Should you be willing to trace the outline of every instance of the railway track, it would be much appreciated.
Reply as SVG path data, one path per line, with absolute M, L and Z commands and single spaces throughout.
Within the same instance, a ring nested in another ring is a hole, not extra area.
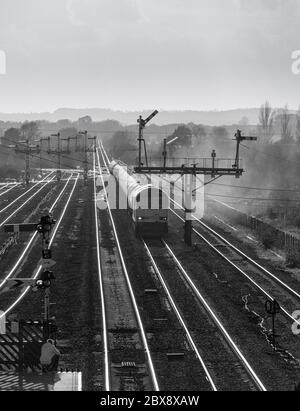
M 0 197 L 4 197 L 3 196 L 8 194 L 11 191 L 16 188 L 20 188 L 21 187 L 21 183 L 17 183 L 15 184 L 7 184 L 1 187 L 0 190 Z
M 57 333 L 57 345 L 61 353 L 58 369 L 67 370 L 78 370 L 82 371 L 84 390 L 100 390 L 99 368 L 103 365 L 101 360 L 103 351 L 102 343 L 98 339 L 102 331 L 101 316 L 99 309 L 99 298 L 96 249 L 93 192 L 93 181 L 89 179 L 87 185 L 83 185 L 83 179 L 79 178 L 61 221 L 59 221 L 68 200 L 73 189 L 77 173 L 75 172 L 64 193 L 53 212 L 57 222 L 54 228 L 59 225 L 52 243 L 52 254 L 57 264 L 53 269 L 55 277 L 51 285 L 51 300 L 50 315 L 56 317 Z M 33 292 L 29 290 L 25 296 L 15 305 L 11 312 L 26 320 L 43 318 L 42 291 Z M 39 241 L 24 263 L 22 271 L 28 273 L 36 273 L 41 252 Z M 16 292 L 12 292 L 9 299 L 9 293 L 1 293 L 1 304 L 5 302 L 10 306 L 19 296 Z M 52 195 L 52 200 L 49 207 L 56 198 Z M 60 190 L 65 185 L 60 183 Z
M 175 303 L 157 280 L 157 274 L 150 258 L 144 256 L 145 250 L 140 240 L 136 238 L 127 225 L 128 221 L 128 216 L 125 210 L 114 210 L 114 217 L 118 232 L 125 233 L 126 241 L 122 235 L 120 240 L 128 271 L 147 334 L 153 361 L 161 390 L 183 390 L 216 391 L 216 387 L 204 363 L 185 322 L 177 308 Z M 109 160 L 102 147 L 103 158 L 107 167 Z
M 106 191 L 98 149 L 96 152 L 98 167 L 108 208 L 97 215 L 97 209 L 95 213 L 97 230 L 98 264 L 103 322 L 104 361 L 105 379 L 105 387 L 106 391 L 115 390 L 135 390 L 140 391 L 159 390 L 158 382 L 144 327 L 125 262 Z M 105 159 L 101 151 L 103 163 L 105 164 Z M 101 229 L 101 235 L 98 230 L 100 223 Z
M 195 244 L 196 248 L 189 252 L 195 280 L 197 277 L 195 272 L 197 260 L 199 269 L 203 271 L 203 263 L 206 271 L 211 272 L 211 276 L 216 278 L 216 289 L 220 288 L 220 299 L 215 299 L 210 295 L 211 301 L 217 311 L 223 315 L 225 324 L 230 324 L 231 311 L 235 311 L 234 307 L 224 310 L 220 301 L 236 300 L 235 305 L 238 301 L 239 293 L 244 304 L 236 314 L 235 320 L 236 324 L 233 331 L 237 342 L 246 355 L 261 374 L 270 390 L 283 389 L 288 390 L 293 389 L 293 384 L 297 383 L 300 366 L 299 361 L 299 339 L 292 331 L 292 325 L 298 323 L 291 314 L 298 306 L 297 299 L 293 292 L 287 291 L 286 287 L 281 287 L 272 277 L 265 279 L 258 266 L 251 267 L 252 260 L 239 254 L 235 254 L 228 243 L 222 244 L 219 236 L 208 235 L 206 229 L 200 229 L 202 222 L 196 222 L 193 229 L 195 241 L 201 240 Z M 265 301 L 276 299 L 282 306 L 281 314 L 276 317 L 276 345 L 274 345 L 271 322 L 265 311 Z M 269 346 L 273 349 L 273 355 L 277 355 L 276 368 L 270 361 L 270 357 L 266 356 L 263 341 L 255 340 L 255 329 L 253 329 L 253 322 L 257 324 L 258 339 L 264 338 Z M 197 282 L 199 287 L 209 293 L 213 292 L 211 286 L 198 279 Z M 250 344 L 251 338 L 254 338 L 253 344 L 261 347 L 258 351 L 259 362 L 253 355 L 253 351 Z M 183 223 L 183 218 L 173 210 L 171 214 Z M 243 316 L 246 316 L 242 326 L 238 326 Z M 288 311 L 287 306 L 291 307 L 292 312 Z M 232 293 L 232 298 L 225 293 Z M 246 331 L 249 326 L 248 338 Z M 237 277 L 234 273 L 241 274 Z M 209 283 L 213 281 L 209 277 Z
M 30 202 L 40 193 L 51 183 L 54 179 L 53 173 L 50 173 L 42 180 L 34 185 L 19 196 L 12 199 L 6 199 L 8 204 L 0 209 L 0 217 L 1 219 L 0 224 L 0 228 L 14 217 Z M 11 211 L 12 206 L 16 207 Z
M 298 339 L 292 334 L 291 323 L 296 324 L 291 312 L 298 308 L 298 291 L 266 269 L 253 260 L 255 267 L 250 266 L 251 260 L 245 256 L 232 253 L 237 251 L 231 248 L 231 244 L 221 244 L 220 238 L 210 237 L 200 229 L 196 223 L 194 229 L 194 233 L 200 241 L 197 250 L 186 249 L 187 259 L 191 265 L 192 278 L 202 292 L 206 295 L 206 291 L 210 293 L 208 300 L 221 320 L 231 332 L 237 344 L 243 351 L 248 360 L 259 372 L 270 390 L 283 389 L 291 389 L 296 382 L 299 368 L 299 355 Z M 280 342 L 274 346 L 270 330 L 271 325 L 265 311 L 265 300 L 276 300 L 281 304 L 283 316 L 279 316 L 276 322 L 277 335 Z M 184 261 L 185 255 L 175 232 L 180 231 L 182 218 L 178 211 L 171 219 L 171 240 L 176 242 L 176 250 Z M 208 286 L 199 279 L 197 273 L 197 259 L 199 270 L 203 270 L 202 255 L 206 255 L 205 270 L 205 278 L 213 270 L 208 278 Z M 277 354 L 276 367 L 274 367 L 273 361 L 267 352 L 271 348 Z M 257 359 L 255 356 L 253 347 L 257 347 L 259 351 Z M 237 316 L 233 324 L 230 320 L 234 312 Z M 262 278 L 261 268 L 265 269 L 264 274 L 267 278 Z M 243 275 L 236 277 L 236 271 Z M 218 257 L 214 257 L 213 253 L 218 253 Z M 229 305 L 222 306 L 221 301 Z M 176 217 L 178 222 L 173 226 Z M 216 296 L 217 288 L 220 295 Z M 244 268 L 246 264 L 249 271 Z
M 20 303 L 30 290 L 30 287 L 23 287 L 18 291 L 14 291 L 3 293 L 3 290 L 7 287 L 9 279 L 16 278 L 21 275 L 22 278 L 28 278 L 37 279 L 42 269 L 40 262 L 40 247 L 37 246 L 36 242 L 38 235 L 35 231 L 29 238 L 24 247 L 18 250 L 19 254 L 15 256 L 13 265 L 9 268 L 0 282 L 1 302 L 1 310 L 7 315 Z M 53 244 L 57 231 L 61 224 L 69 204 L 78 181 L 79 175 L 73 180 L 71 175 L 61 189 L 59 189 L 55 199 L 51 198 L 44 205 L 48 207 L 50 213 L 53 213 L 54 217 L 57 221 L 51 234 L 49 248 Z
M 188 274 L 179 263 L 167 244 L 159 242 L 154 245 L 143 240 L 144 245 L 162 289 L 163 289 L 187 340 L 190 347 L 195 352 L 195 357 L 202 369 L 202 376 L 198 382 L 198 390 L 226 390 L 230 389 L 241 390 L 266 390 L 266 388 L 223 326 L 205 299 L 196 288 Z M 102 147 L 104 161 L 107 165 L 108 158 Z M 174 272 L 178 273 L 178 279 L 174 279 Z M 197 313 L 197 321 L 195 321 L 195 313 Z M 216 338 L 216 325 L 217 329 L 218 338 Z M 212 324 L 212 317 L 215 323 Z
M 2 185 L 0 187 L 0 193 L 3 189 L 4 190 L 8 187 L 13 185 L 10 183 L 3 184 L 2 182 Z
M 198 227 L 193 229 L 193 233 L 203 241 L 223 259 L 241 274 L 246 279 L 267 299 L 273 301 L 275 300 L 280 303 L 282 312 L 288 321 L 293 324 L 295 323 L 293 312 L 299 308 L 300 300 L 300 291 L 299 287 L 296 289 L 264 267 L 217 232 L 194 215 L 192 216 L 194 221 Z M 169 209 L 173 214 L 183 222 L 184 222 L 183 214 L 181 215 L 183 208 L 178 202 L 170 199 L 175 207 Z M 300 322 L 296 321 L 300 326 Z M 176 206 L 176 212 L 174 209 Z
M 176 257 L 174 253 L 165 241 L 150 242 L 143 240 L 146 251 L 152 262 L 161 285 L 165 291 L 168 299 L 185 331 L 188 340 L 194 352 L 204 371 L 206 382 L 209 382 L 210 389 L 214 391 L 222 390 L 251 391 L 255 390 L 266 391 L 265 386 L 248 362 L 223 325 L 214 311 L 196 286 L 192 279 Z M 202 388 L 206 385 L 202 382 Z M 216 326 L 219 332 L 216 332 Z
M 292 313 L 300 307 L 300 293 L 291 287 L 253 259 L 243 252 L 214 230 L 209 226 L 194 216 L 194 220 L 197 228 L 193 228 L 194 234 L 208 245 L 212 249 L 224 260 L 234 268 L 262 294 L 263 296 L 272 301 L 276 300 L 281 306 L 282 312 L 289 322 L 296 323 Z M 173 214 L 182 221 L 184 221 L 183 217 L 177 212 L 172 209 Z
M 193 233 L 236 270 L 248 281 L 266 298 L 272 301 L 276 300 L 281 306 L 282 313 L 291 324 L 298 323 L 300 326 L 300 322 L 293 317 L 293 312 L 299 309 L 300 301 L 300 289 L 284 281 L 246 254 L 207 224 L 193 215 L 194 226 Z M 174 200 L 170 199 L 176 208 L 170 208 L 170 211 L 179 219 L 184 223 L 183 212 L 183 207 Z
M 13 247 L 17 245 L 19 236 L 15 233 L 9 236 L 3 230 L 3 226 L 7 223 L 18 223 L 22 222 L 26 223 L 30 220 L 31 216 L 35 214 L 40 204 L 44 202 L 46 196 L 48 196 L 51 191 L 55 189 L 55 185 L 51 185 L 55 176 L 50 177 L 52 173 L 46 177 L 46 179 L 40 183 L 42 184 L 37 184 L 10 202 L 0 213 L 0 270 L 3 272 L 6 268 L 7 259 L 11 257 L 11 251 Z M 25 240 L 26 234 L 21 237 Z

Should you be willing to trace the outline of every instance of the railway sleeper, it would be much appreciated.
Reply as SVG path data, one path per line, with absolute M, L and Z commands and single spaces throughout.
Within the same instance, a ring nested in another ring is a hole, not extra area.
M 147 296 L 147 294 L 149 295 L 158 294 L 158 289 L 154 289 L 154 288 L 152 289 L 148 288 L 150 289 L 145 289 L 144 292 Z
M 134 334 L 138 333 L 138 328 L 129 328 L 122 327 L 118 328 L 108 329 L 108 332 L 114 334 L 121 334 L 119 333 L 126 334 Z
M 169 362 L 176 361 L 182 361 L 184 359 L 185 355 L 185 353 L 181 352 L 176 352 L 172 353 L 167 353 L 167 358 Z

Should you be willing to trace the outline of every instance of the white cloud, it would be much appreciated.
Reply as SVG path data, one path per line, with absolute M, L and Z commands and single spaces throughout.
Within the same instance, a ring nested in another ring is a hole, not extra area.
M 233 106 L 240 102 L 230 103 L 234 94 L 250 105 L 249 96 L 261 100 L 267 86 L 276 93 L 280 94 L 281 84 L 290 85 L 284 89 L 296 94 L 295 78 L 290 73 L 290 53 L 300 47 L 299 17 L 300 0 L 50 0 L 1 0 L 0 27 L 0 48 L 6 51 L 9 56 L 9 74 L 0 78 L 11 88 L 6 97 L 2 87 L 3 101 L 15 90 L 15 102 L 22 95 L 26 96 L 26 86 L 46 100 L 51 97 L 57 106 L 63 104 L 57 100 L 57 95 L 74 97 L 74 105 L 77 91 L 80 86 L 78 107 L 83 104 L 80 99 L 86 92 L 85 105 L 96 104 L 101 94 L 105 105 L 122 98 L 125 104 L 128 99 L 138 105 L 148 106 L 150 96 L 166 108 L 170 103 L 184 106 L 198 104 L 198 99 L 208 105 L 229 104 Z M 43 91 L 44 85 L 49 85 L 48 96 Z

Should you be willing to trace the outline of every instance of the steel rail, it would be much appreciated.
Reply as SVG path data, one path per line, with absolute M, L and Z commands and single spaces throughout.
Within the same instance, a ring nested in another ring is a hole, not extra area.
M 25 192 L 20 195 L 20 196 L 15 199 L 9 204 L 7 206 L 0 210 L 0 214 L 1 214 L 5 211 L 15 203 L 22 198 L 27 194 L 32 191 L 35 187 L 42 183 L 46 182 L 47 185 L 49 183 L 46 180 L 50 175 L 54 173 L 54 171 L 50 173 L 44 178 L 44 179 L 40 181 L 35 184 Z
M 106 166 L 108 169 L 108 166 L 110 162 L 110 161 L 106 152 L 103 146 L 102 140 L 100 143 L 100 148 L 104 155 L 107 161 Z
M 197 287 L 169 246 L 163 239 L 162 241 L 169 254 L 172 258 L 188 283 L 198 300 L 206 310 L 210 317 L 221 332 L 223 336 L 231 347 L 235 354 L 239 358 L 248 374 L 257 387 L 261 391 L 268 391 L 247 360 L 237 345 L 233 340 L 217 316 Z
M 100 165 L 100 161 L 98 149 L 100 150 L 104 165 L 105 161 L 104 156 L 102 151 L 99 147 L 97 150 L 98 167 L 101 178 L 109 213 L 113 229 L 118 250 L 123 270 L 131 298 L 137 321 L 139 326 L 140 332 L 144 347 L 148 363 L 150 373 L 152 380 L 153 386 L 155 391 L 159 391 L 159 387 L 151 355 L 146 335 L 142 321 L 139 311 L 137 303 L 126 266 L 118 237 L 116 228 L 110 207 L 107 192 L 106 192 L 104 180 L 102 170 Z
M 37 232 L 34 232 L 31 237 L 29 241 L 21 254 L 17 261 L 13 267 L 2 281 L 0 284 L 0 290 L 5 284 L 9 278 L 11 278 L 14 273 L 19 266 L 28 251 L 33 243 L 38 234 Z M 70 176 L 68 181 L 65 184 L 63 188 L 53 204 L 49 211 L 52 212 L 52 211 L 64 192 L 72 176 Z
M 11 187 L 10 187 L 6 190 L 0 194 L 0 198 L 1 197 L 9 192 L 15 188 L 21 185 L 21 183 L 16 183 L 18 184 L 15 184 Z M 6 185 L 7 186 L 2 186 L 4 187 L 0 188 L 0 192 L 1 191 L 8 186 Z
M 222 334 L 242 363 L 248 374 L 251 378 L 257 387 L 261 391 L 268 391 L 264 385 L 259 378 L 229 334 L 220 321 L 205 299 L 199 291 L 173 252 L 165 241 L 163 240 L 164 245 L 174 261 L 189 284 L 197 298 L 201 303 L 204 307 L 216 325 L 220 330 Z M 149 256 L 151 260 L 156 272 L 171 303 L 176 313 L 180 314 L 164 280 L 147 245 L 143 239 L 144 245 Z M 180 321 L 184 327 L 186 331 L 188 331 L 186 326 L 182 317 Z M 192 347 L 198 351 L 196 346 L 192 343 Z M 201 357 L 201 359 L 203 364 L 206 370 L 206 367 Z M 179 217 L 175 212 L 172 209 L 171 211 Z M 215 386 L 212 380 L 212 387 L 216 387 Z M 190 337 L 189 340 L 191 342 Z M 199 358 L 197 354 L 198 360 Z
M 195 221 L 196 221 L 207 230 L 217 237 L 227 245 L 233 250 L 241 256 L 266 274 L 281 285 L 283 287 L 290 292 L 297 298 L 300 300 L 300 294 L 298 293 L 285 283 L 269 271 L 239 249 L 222 236 L 206 224 L 194 216 Z
M 193 232 L 207 244 L 211 248 L 216 252 L 225 260 L 252 283 L 262 294 L 270 300 L 274 302 L 275 298 L 265 290 L 243 270 L 236 264 L 232 261 L 219 250 L 208 240 L 200 233 L 194 228 L 193 227 Z M 297 324 L 300 325 L 300 320 L 295 319 L 292 314 L 291 314 L 282 306 L 281 305 L 281 310 L 288 319 Z M 175 211 L 171 209 L 171 210 L 180 220 L 184 222 L 184 219 L 180 216 Z
M 47 181 L 45 185 L 43 185 L 31 196 L 16 209 L 4 220 L 0 223 L 0 229 L 6 223 L 16 214 L 29 202 L 41 191 L 51 182 L 54 180 L 55 176 L 54 176 L 48 181 Z
M 51 247 L 58 229 L 65 214 L 73 194 L 79 178 L 79 174 L 78 173 L 76 180 L 75 180 L 70 194 L 58 221 L 57 222 L 53 231 L 51 235 L 51 238 L 49 243 L 49 247 Z M 17 299 L 6 309 L 0 317 L 0 319 L 5 315 L 9 314 L 21 301 L 24 298 L 31 288 L 30 286 L 27 286 Z M 52 212 L 57 203 L 61 197 L 71 179 L 72 175 L 71 175 L 61 192 L 53 204 L 49 211 Z M 37 279 L 40 272 L 42 268 L 42 265 L 39 265 L 34 275 L 29 278 Z M 20 256 L 19 261 L 19 265 L 26 253 L 29 247 L 27 243 L 26 249 L 23 252 L 21 258 Z M 38 233 L 34 233 L 31 239 L 32 240 Z
M 101 266 L 100 248 L 99 233 L 99 225 L 97 205 L 96 175 L 96 166 L 95 151 L 93 154 L 94 186 L 94 205 L 95 227 L 96 233 L 97 255 L 97 261 L 99 281 L 101 302 L 102 319 L 103 327 L 103 336 L 104 358 L 104 372 L 105 388 L 107 392 L 111 390 L 110 378 L 109 365 L 109 355 L 108 340 L 107 319 L 107 315 L 106 311 L 104 289 L 103 276 Z
M 181 314 L 172 296 L 168 286 L 163 277 L 147 244 L 143 238 L 142 240 L 143 244 L 149 257 L 157 275 L 161 284 L 174 311 L 176 316 L 185 332 L 188 340 L 198 359 L 205 373 L 207 379 L 213 391 L 218 391 L 216 386 L 210 373 L 209 372 L 207 367 L 203 359 L 191 334 L 186 323 Z

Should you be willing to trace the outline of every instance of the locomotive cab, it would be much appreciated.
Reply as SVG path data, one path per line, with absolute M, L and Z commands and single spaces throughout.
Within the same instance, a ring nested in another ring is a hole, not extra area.
M 160 238 L 168 233 L 168 220 L 169 198 L 163 190 L 154 186 L 151 184 L 142 184 L 138 182 L 134 174 L 129 174 L 125 166 L 113 161 L 110 165 L 110 170 L 119 183 L 120 188 L 126 196 L 129 211 L 130 211 L 136 234 L 148 238 Z
M 169 200 L 166 194 L 160 189 L 156 188 L 151 185 L 142 186 L 137 189 L 133 196 L 132 213 L 133 221 L 135 225 L 135 232 L 145 237 L 160 237 L 166 235 L 168 231 L 168 216 Z

